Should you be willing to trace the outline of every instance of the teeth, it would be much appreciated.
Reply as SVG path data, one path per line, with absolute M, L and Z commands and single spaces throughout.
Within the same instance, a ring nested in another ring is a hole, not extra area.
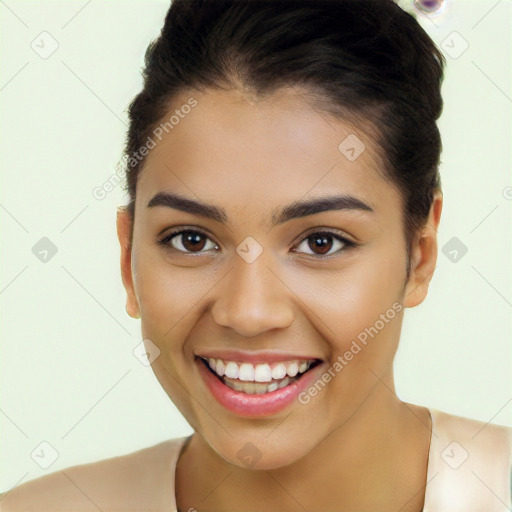
M 281 381 L 278 385 L 278 389 L 282 388 L 286 386 L 290 383 L 290 379 L 287 377 Z
M 226 361 L 216 358 L 208 358 L 207 362 L 210 368 L 220 377 L 226 376 L 231 379 L 238 379 L 245 382 L 269 383 L 273 380 L 281 380 L 287 376 L 294 377 L 307 371 L 314 361 L 310 360 L 294 360 L 287 362 L 250 364 L 252 363 L 239 363 L 232 361 Z
M 279 379 L 283 378 L 286 375 L 287 371 L 285 364 L 279 363 L 272 370 L 272 378 L 275 379 Z
M 218 375 L 222 377 L 224 375 L 225 371 L 225 366 L 224 362 L 220 359 L 217 359 L 216 362 L 216 368 L 213 369 Z
M 239 366 L 238 378 L 243 381 L 254 381 L 255 371 L 254 366 L 251 364 L 245 363 Z
M 235 380 L 224 378 L 224 383 L 229 387 L 237 391 L 243 392 L 249 394 L 261 394 L 274 391 L 282 388 L 290 384 L 295 379 L 291 379 L 287 377 L 278 383 L 274 382 L 270 384 L 265 384 L 253 382 L 243 382 L 239 380 Z
M 272 376 L 270 366 L 267 364 L 259 364 L 255 366 L 254 376 L 254 380 L 257 382 L 269 382 L 272 380 Z
M 290 364 L 287 369 L 287 374 L 291 377 L 293 377 L 297 375 L 299 368 L 299 366 L 297 362 L 294 362 Z
M 271 392 L 277 390 L 279 385 L 277 382 L 275 382 L 267 386 L 267 392 Z
M 239 374 L 239 370 L 238 365 L 234 362 L 228 362 L 225 367 L 225 375 L 230 378 L 237 379 Z M 216 371 L 216 368 L 213 370 Z

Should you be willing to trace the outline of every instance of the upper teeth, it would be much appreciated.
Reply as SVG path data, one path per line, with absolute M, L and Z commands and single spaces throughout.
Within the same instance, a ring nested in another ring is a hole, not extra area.
M 293 377 L 300 373 L 304 373 L 314 362 L 314 360 L 297 361 L 297 360 L 286 362 L 258 364 L 254 365 L 250 363 L 241 363 L 212 358 L 208 358 L 208 363 L 211 369 L 221 377 L 225 375 L 227 377 L 244 381 L 263 382 L 269 382 L 273 379 L 278 380 L 283 378 L 287 375 Z

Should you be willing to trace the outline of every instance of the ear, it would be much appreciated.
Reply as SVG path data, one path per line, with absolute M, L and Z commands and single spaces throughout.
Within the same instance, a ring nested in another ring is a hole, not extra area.
M 437 244 L 437 231 L 441 215 L 443 200 L 442 192 L 440 190 L 435 192 L 433 202 L 429 214 L 428 220 L 425 226 L 416 238 L 411 248 L 411 271 L 408 283 L 405 288 L 404 299 L 404 307 L 413 307 L 418 305 L 423 302 L 427 294 L 429 284 L 436 266 L 438 249 Z
M 117 212 L 117 232 L 121 250 L 121 272 L 123 284 L 127 293 L 126 312 L 133 318 L 140 318 L 140 312 L 139 305 L 137 300 L 133 283 L 133 276 L 131 263 L 132 249 L 131 239 L 132 219 L 130 214 L 126 208 L 119 208 Z

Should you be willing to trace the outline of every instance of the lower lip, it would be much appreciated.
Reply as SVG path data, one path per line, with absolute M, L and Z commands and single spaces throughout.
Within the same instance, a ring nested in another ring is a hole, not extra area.
M 252 417 L 259 417 L 271 415 L 283 410 L 295 400 L 301 392 L 308 388 L 319 372 L 322 372 L 325 363 L 323 363 L 308 371 L 297 380 L 283 388 L 274 391 L 261 394 L 249 394 L 237 391 L 227 386 L 209 370 L 205 366 L 201 359 L 197 358 L 196 361 L 199 366 L 199 371 L 206 385 L 212 394 L 219 403 L 231 412 L 241 416 Z

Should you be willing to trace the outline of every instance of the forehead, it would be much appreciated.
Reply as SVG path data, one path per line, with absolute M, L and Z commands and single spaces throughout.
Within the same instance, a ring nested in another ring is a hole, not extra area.
M 237 211 L 251 204 L 258 208 L 276 206 L 302 198 L 331 194 L 335 192 L 354 195 L 365 201 L 377 211 L 393 206 L 400 208 L 400 198 L 392 183 L 384 176 L 384 169 L 375 141 L 360 127 L 354 126 L 326 114 L 315 108 L 307 93 L 296 89 L 282 89 L 264 99 L 256 99 L 236 91 L 212 91 L 183 93 L 173 99 L 173 105 L 151 137 L 155 143 L 147 157 L 137 188 L 137 200 L 144 207 L 154 194 L 164 191 L 174 191 Z M 182 107 L 196 103 L 191 109 Z

